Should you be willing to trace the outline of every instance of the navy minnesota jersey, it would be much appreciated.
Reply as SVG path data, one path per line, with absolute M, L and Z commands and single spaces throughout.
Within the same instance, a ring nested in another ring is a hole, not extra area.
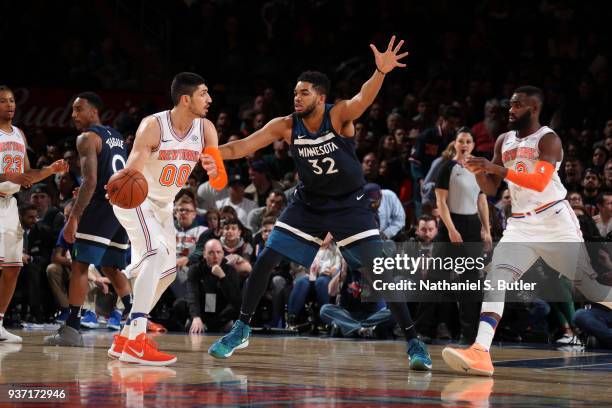
M 93 198 L 98 199 L 105 200 L 105 196 L 106 192 L 104 188 L 110 178 L 115 172 L 119 171 L 125 167 L 127 154 L 126 153 L 124 138 L 118 131 L 109 126 L 95 125 L 86 130 L 96 133 L 102 139 L 102 147 L 100 152 L 97 157 L 98 162 L 97 167 L 97 183 Z
M 294 113 L 290 151 L 296 164 L 300 180 L 299 189 L 309 194 L 317 196 L 336 197 L 345 196 L 360 189 L 365 183 L 361 165 L 355 153 L 355 143 L 353 138 L 343 137 L 334 131 L 329 113 L 333 105 L 326 103 L 323 121 L 319 130 L 315 133 L 308 132 L 301 118 Z

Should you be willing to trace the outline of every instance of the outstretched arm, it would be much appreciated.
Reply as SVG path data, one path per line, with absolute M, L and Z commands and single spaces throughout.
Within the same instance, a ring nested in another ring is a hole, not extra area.
M 372 43 L 370 47 L 374 53 L 376 69 L 370 78 L 363 84 L 359 93 L 349 100 L 345 100 L 338 103 L 332 110 L 332 115 L 336 116 L 342 123 L 350 122 L 360 117 L 365 111 L 374 101 L 382 85 L 385 75 L 391 71 L 396 67 L 405 67 L 406 65 L 398 61 L 407 56 L 408 52 L 398 54 L 404 42 L 402 39 L 395 45 L 395 36 L 392 37 L 384 54 L 380 52 Z
M 292 124 L 292 120 L 290 116 L 273 119 L 262 128 L 244 139 L 227 143 L 219 147 L 222 158 L 226 160 L 238 159 L 246 156 L 270 144 L 279 139 L 284 138 L 290 144 L 290 133 Z
M 28 156 L 26 153 L 24 156 L 24 172 L 30 179 L 30 183 L 32 184 L 44 179 L 55 173 L 63 173 L 69 171 L 69 165 L 65 160 L 61 159 L 56 161 L 51 164 L 40 169 L 32 169 L 29 162 Z M 24 141 L 27 145 L 27 142 L 24 135 Z

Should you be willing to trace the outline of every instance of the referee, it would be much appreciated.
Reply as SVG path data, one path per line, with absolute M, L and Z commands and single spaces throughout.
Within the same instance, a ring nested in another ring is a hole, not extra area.
M 484 251 L 490 251 L 492 244 L 490 232 L 488 205 L 486 195 L 481 192 L 473 173 L 464 168 L 463 164 L 474 148 L 474 138 L 469 128 L 463 127 L 457 131 L 454 144 L 454 156 L 447 155 L 438 174 L 435 192 L 437 204 L 442 222 L 440 226 L 436 241 L 442 243 L 435 252 L 441 257 L 467 257 L 474 258 L 482 256 L 484 241 Z M 467 293 L 456 293 L 454 298 L 458 300 L 461 331 L 461 343 L 471 344 L 475 339 L 480 311 L 480 304 L 472 295 L 471 299 Z M 453 272 L 450 273 L 450 279 L 475 282 L 478 280 L 478 270 L 472 269 L 458 275 Z M 468 243 L 465 245 L 450 245 L 449 243 Z M 449 277 L 447 273 L 443 276 Z

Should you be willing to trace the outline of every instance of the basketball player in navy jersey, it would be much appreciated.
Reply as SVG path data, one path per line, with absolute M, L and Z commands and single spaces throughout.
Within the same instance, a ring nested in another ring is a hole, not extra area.
M 379 52 L 374 45 L 370 45 L 375 57 L 376 68 L 370 79 L 363 84 L 360 92 L 351 99 L 338 102 L 334 105 L 326 104 L 329 88 L 329 79 L 322 73 L 310 71 L 300 74 L 294 93 L 295 112 L 291 115 L 273 119 L 261 129 L 245 139 L 229 143 L 220 147 L 223 159 L 235 159 L 243 157 L 278 140 L 284 140 L 289 144 L 301 181 L 294 195 L 294 199 L 280 216 L 247 282 L 240 317 L 230 332 L 211 346 L 209 352 L 213 357 L 227 358 L 237 349 L 246 347 L 251 329 L 249 325 L 256 306 L 267 287 L 271 273 L 283 256 L 309 267 L 321 243 L 328 232 L 332 234 L 347 261 L 358 260 L 354 266 L 372 267 L 372 246 L 379 257 L 382 253 L 382 242 L 376 221 L 362 187 L 365 183 L 361 165 L 355 153 L 354 130 L 353 121 L 361 116 L 373 102 L 382 85 L 385 75 L 396 67 L 406 67 L 398 61 L 407 56 L 408 52 L 399 54 L 403 41 L 396 44 L 393 36 L 384 52 Z M 411 369 L 431 370 L 431 361 L 425 345 L 418 340 L 406 303 L 388 303 L 394 317 L 405 332 Z
M 72 118 L 77 129 L 82 132 L 77 139 L 76 145 L 80 159 L 82 175 L 82 182 L 72 209 L 64 229 L 64 238 L 69 244 L 74 242 L 69 290 L 69 315 L 65 325 L 55 334 L 45 338 L 46 345 L 83 346 L 83 340 L 79 331 L 81 309 L 89 288 L 88 281 L 88 269 L 90 264 L 102 267 L 102 272 L 108 277 L 128 312 L 131 307 L 131 287 L 126 277 L 119 271 L 126 266 L 126 251 L 128 247 L 128 236 L 113 212 L 111 204 L 106 200 L 104 187 L 112 175 L 126 166 L 126 150 L 123 136 L 113 128 L 101 124 L 99 113 L 102 108 L 102 100 L 96 93 L 85 92 L 78 95 L 73 104 Z

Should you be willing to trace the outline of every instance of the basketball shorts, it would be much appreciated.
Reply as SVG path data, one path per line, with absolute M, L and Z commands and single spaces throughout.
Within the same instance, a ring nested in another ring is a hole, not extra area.
M 23 238 L 24 232 L 20 222 L 18 211 L 17 202 L 13 195 L 0 197 L 0 267 L 22 266 Z
M 494 251 L 492 262 L 492 269 L 501 267 L 512 271 L 516 281 L 541 257 L 551 268 L 571 279 L 576 275 L 576 271 L 586 267 L 583 263 L 588 262 L 585 256 L 583 240 L 578 219 L 567 201 L 563 200 L 542 212 L 517 218 L 513 217 L 508 219 L 507 227 L 499 243 Z
M 336 198 L 310 196 L 302 191 L 296 190 L 293 201 L 287 206 L 278 219 L 265 245 L 297 263 L 309 267 L 327 233 L 331 233 L 340 249 L 348 249 L 362 242 L 372 240 L 380 240 L 380 235 L 374 212 L 370 208 L 371 202 L 361 189 L 344 197 Z
M 72 254 L 73 259 L 82 263 L 105 267 L 114 267 L 122 269 L 126 266 L 127 250 L 129 246 L 126 232 L 117 219 L 108 200 L 92 199 L 82 215 L 76 234 L 76 240 L 73 247 Z
M 174 226 L 172 201 L 166 204 L 155 202 L 148 197 L 140 206 L 133 209 L 123 209 L 113 205 L 113 210 L 121 224 L 127 232 L 131 245 L 131 263 L 126 269 L 129 278 L 136 277 L 140 271 L 144 260 L 158 253 L 162 255 L 164 260 L 168 260 L 168 265 L 176 266 L 176 230 Z M 163 272 L 161 278 L 165 277 Z

